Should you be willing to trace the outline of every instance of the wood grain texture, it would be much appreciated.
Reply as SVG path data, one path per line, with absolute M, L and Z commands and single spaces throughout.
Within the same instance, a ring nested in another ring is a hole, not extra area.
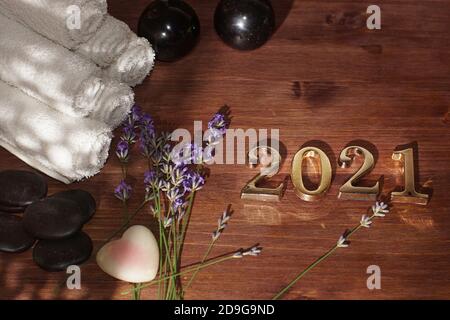
M 203 254 L 220 213 L 230 203 L 235 212 L 230 225 L 214 251 L 217 255 L 257 243 L 265 248 L 259 258 L 234 261 L 202 271 L 187 295 L 187 299 L 268 299 L 288 283 L 296 274 L 333 245 L 344 230 L 355 225 L 371 203 L 337 200 L 338 189 L 355 169 L 336 169 L 336 156 L 350 141 L 362 140 L 373 146 L 378 161 L 368 180 L 384 176 L 384 194 L 388 194 L 399 183 L 400 173 L 390 158 L 395 146 L 416 141 L 419 148 L 420 184 L 433 187 L 433 195 L 429 206 L 396 205 L 385 219 L 377 220 L 372 228 L 355 234 L 350 248 L 340 250 L 296 285 L 285 298 L 292 299 L 450 299 L 450 125 L 447 114 L 450 106 L 450 1 L 378 0 L 377 4 L 382 8 L 382 30 L 370 31 L 365 28 L 366 9 L 370 2 L 328 0 L 303 1 L 275 0 L 280 27 L 269 43 L 255 52 L 239 52 L 226 47 L 215 34 L 212 19 L 216 1 L 189 0 L 199 15 L 202 26 L 200 43 L 189 56 L 176 63 L 158 63 L 151 77 L 136 89 L 136 101 L 155 117 L 161 128 L 186 128 L 192 130 L 194 120 L 206 120 L 224 104 L 231 106 L 234 128 L 279 128 L 288 156 L 275 180 L 280 181 L 290 172 L 291 159 L 298 149 L 309 142 L 323 146 L 333 164 L 335 174 L 329 195 L 317 203 L 306 203 L 296 197 L 290 184 L 283 201 L 277 205 L 240 201 L 239 191 L 256 173 L 243 165 L 220 165 L 212 167 L 207 185 L 197 197 L 186 245 L 183 265 L 198 261 Z M 94 258 L 82 266 L 82 291 L 65 290 L 65 273 L 46 273 L 33 264 L 29 252 L 17 255 L 0 254 L 0 299 L 127 299 L 120 293 L 130 285 L 113 280 L 98 269 Z M 97 215 L 85 228 L 97 246 L 120 226 L 120 205 L 112 195 L 113 186 L 120 181 L 120 166 L 112 155 L 101 174 L 88 181 L 70 186 L 91 191 L 99 203 Z M 149 0 L 109 0 L 110 13 L 129 24 L 135 31 L 140 13 Z M 366 286 L 366 267 L 376 264 L 382 268 L 382 290 L 369 291 Z M 144 163 L 133 159 L 131 173 L 135 190 L 133 205 L 137 206 L 144 193 L 140 189 Z M 0 169 L 29 169 L 26 165 L 4 150 L 0 150 Z M 49 179 L 49 193 L 69 188 Z M 148 224 L 152 219 L 147 211 L 134 222 Z M 143 298 L 154 299 L 154 291 L 143 292 Z

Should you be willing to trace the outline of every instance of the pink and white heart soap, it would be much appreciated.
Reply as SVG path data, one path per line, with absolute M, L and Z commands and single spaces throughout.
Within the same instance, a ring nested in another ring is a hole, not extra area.
M 96 259 L 99 266 L 104 272 L 117 279 L 132 283 L 142 283 L 152 281 L 156 276 L 159 266 L 159 248 L 156 239 L 150 230 L 144 226 L 136 225 L 129 228 L 120 239 L 108 243 L 101 248 L 98 253 Z

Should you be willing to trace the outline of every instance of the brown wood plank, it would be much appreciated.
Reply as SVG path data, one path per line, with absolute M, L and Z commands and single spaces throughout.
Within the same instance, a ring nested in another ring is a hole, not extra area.
M 219 214 L 230 203 L 236 213 L 213 254 L 220 254 L 259 242 L 265 249 L 259 258 L 231 262 L 203 271 L 187 295 L 188 299 L 269 299 L 288 282 L 291 278 L 336 242 L 341 232 L 356 224 L 370 203 L 338 200 L 336 196 L 339 188 L 355 169 L 336 169 L 336 156 L 352 140 L 370 141 L 378 154 L 376 167 L 367 179 L 385 176 L 385 195 L 398 184 L 399 173 L 391 159 L 392 152 L 397 145 L 417 141 L 419 148 L 420 183 L 433 186 L 433 196 L 429 206 L 396 205 L 386 218 L 375 222 L 374 227 L 356 234 L 349 248 L 341 250 L 303 279 L 286 297 L 292 299 L 418 299 L 450 298 L 450 191 L 450 123 L 443 121 L 450 107 L 450 2 L 445 0 L 416 1 L 408 0 L 378 0 L 382 13 L 382 30 L 370 31 L 365 28 L 365 13 L 368 3 L 336 0 L 305 1 L 277 0 L 277 11 L 279 18 L 289 13 L 269 43 L 258 51 L 242 53 L 226 47 L 215 34 L 212 19 L 216 1 L 189 0 L 199 15 L 203 27 L 199 44 L 189 56 L 175 63 L 159 63 L 150 78 L 136 89 L 136 101 L 157 119 L 161 128 L 193 128 L 193 120 L 205 121 L 225 103 L 231 107 L 234 128 L 279 128 L 282 141 L 287 150 L 287 158 L 275 180 L 280 181 L 289 174 L 292 157 L 299 148 L 309 141 L 321 141 L 329 146 L 328 154 L 335 169 L 332 187 L 325 199 L 315 203 L 307 203 L 297 198 L 290 184 L 282 203 L 267 204 L 240 201 L 239 191 L 256 173 L 242 165 L 218 165 L 211 168 L 211 176 L 196 201 L 183 261 L 185 265 L 199 260 L 205 250 Z M 70 291 L 64 288 L 65 273 L 46 273 L 33 264 L 29 252 L 17 255 L 0 254 L 0 299 L 37 299 L 127 299 L 120 293 L 130 287 L 102 273 L 93 259 L 82 266 L 82 291 Z M 85 228 L 98 247 L 121 223 L 120 205 L 111 192 L 120 178 L 120 169 L 117 159 L 111 157 L 102 173 L 88 181 L 73 185 L 91 191 L 99 203 L 97 215 Z M 149 1 L 108 0 L 111 14 L 125 21 L 135 30 L 140 13 Z M 374 263 L 382 269 L 382 290 L 369 291 L 366 286 L 366 268 Z M 144 193 L 139 188 L 144 165 L 142 161 L 135 161 L 131 170 L 136 190 L 133 205 L 137 206 Z M 29 168 L 6 151 L 0 150 L 0 169 Z M 50 179 L 50 194 L 68 187 Z M 148 213 L 139 216 L 135 222 L 148 224 L 152 219 Z M 154 298 L 154 291 L 148 290 L 143 293 L 144 298 Z

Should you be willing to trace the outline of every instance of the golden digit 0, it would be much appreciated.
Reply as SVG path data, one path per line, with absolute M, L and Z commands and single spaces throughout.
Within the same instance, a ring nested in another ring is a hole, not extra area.
M 425 205 L 428 203 L 429 197 L 427 194 L 419 193 L 415 188 L 415 174 L 414 176 L 415 167 L 413 153 L 413 148 L 409 148 L 403 150 L 395 151 L 392 156 L 392 159 L 396 161 L 403 161 L 404 188 L 404 190 L 400 192 L 391 192 L 391 198 L 392 202 L 405 203 L 409 203 Z
M 375 165 L 375 161 L 371 152 L 366 149 L 359 146 L 349 146 L 342 151 L 339 157 L 339 165 L 343 168 L 350 166 L 355 156 L 364 156 L 364 162 L 360 168 L 339 190 L 338 198 L 346 200 L 369 200 L 373 201 L 376 200 L 380 191 L 380 186 L 378 181 L 373 187 L 359 187 L 355 185 L 359 180 L 373 169 Z
M 250 150 L 249 157 L 250 167 L 254 168 L 259 161 L 262 166 L 261 172 L 252 179 L 241 191 L 241 199 L 243 199 L 269 202 L 276 201 L 280 201 L 283 195 L 283 192 L 285 188 L 285 182 L 281 183 L 276 189 L 259 187 L 255 186 L 264 179 L 272 177 L 278 173 L 281 162 L 281 156 L 278 150 L 271 147 L 263 146 L 257 146 Z
M 316 201 L 325 195 L 330 187 L 332 176 L 332 170 L 330 161 L 327 155 L 321 150 L 315 147 L 305 147 L 297 152 L 293 159 L 292 165 L 291 176 L 292 181 L 295 188 L 295 192 L 297 196 L 306 201 Z M 305 158 L 313 158 L 318 159 L 320 164 L 321 178 L 319 186 L 314 190 L 307 190 L 304 184 L 302 173 L 302 165 Z

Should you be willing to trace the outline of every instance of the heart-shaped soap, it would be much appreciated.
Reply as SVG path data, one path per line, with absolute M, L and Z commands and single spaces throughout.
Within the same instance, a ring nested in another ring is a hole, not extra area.
M 104 272 L 117 279 L 132 283 L 142 283 L 151 281 L 155 278 L 159 267 L 159 248 L 156 239 L 150 230 L 144 226 L 136 225 L 131 227 L 123 234 L 122 238 L 108 243 L 101 248 L 97 254 L 96 260 L 98 265 Z

